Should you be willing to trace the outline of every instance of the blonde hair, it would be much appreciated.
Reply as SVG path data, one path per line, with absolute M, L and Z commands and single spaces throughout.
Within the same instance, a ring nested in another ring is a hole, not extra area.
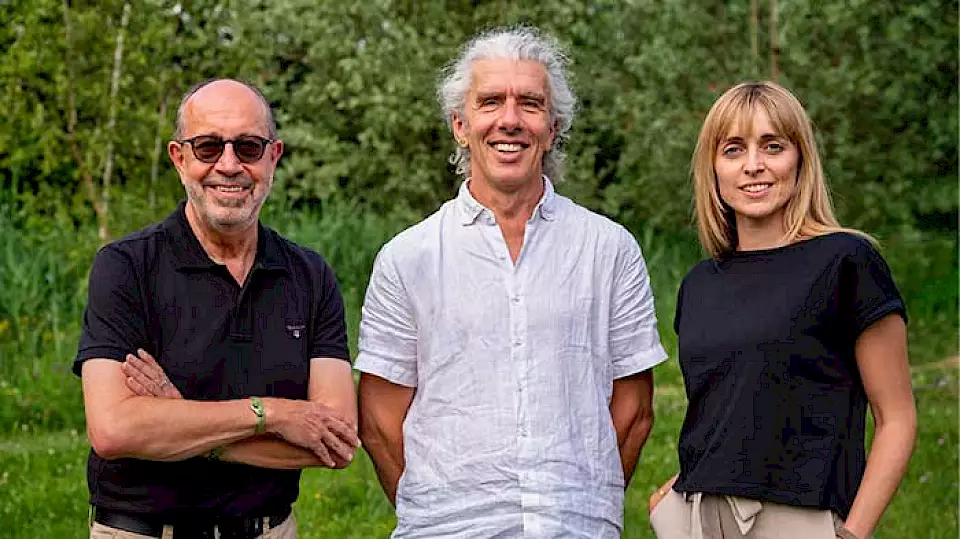
M 793 195 L 786 205 L 783 216 L 785 233 L 781 241 L 790 243 L 805 237 L 813 237 L 835 232 L 849 232 L 865 238 L 875 244 L 875 239 L 860 231 L 841 227 L 836 218 L 823 171 L 811 123 L 801 104 L 793 94 L 776 83 L 765 81 L 738 84 L 719 97 L 706 116 L 697 141 L 691 164 L 698 234 L 705 250 L 714 258 L 737 248 L 735 218 L 733 211 L 720 199 L 714 163 L 719 145 L 733 127 L 751 123 L 757 107 L 765 111 L 778 134 L 787 138 L 799 151 L 798 177 Z

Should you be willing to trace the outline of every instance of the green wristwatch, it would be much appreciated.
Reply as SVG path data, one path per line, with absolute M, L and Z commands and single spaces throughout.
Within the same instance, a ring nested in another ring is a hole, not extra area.
M 257 416 L 256 434 L 261 434 L 265 432 L 265 409 L 262 401 L 260 397 L 254 396 L 250 398 L 251 403 L 250 408 Z
M 211 449 L 207 456 L 208 459 L 217 461 L 221 459 L 221 456 L 224 450 L 223 446 L 218 446 L 212 449 Z

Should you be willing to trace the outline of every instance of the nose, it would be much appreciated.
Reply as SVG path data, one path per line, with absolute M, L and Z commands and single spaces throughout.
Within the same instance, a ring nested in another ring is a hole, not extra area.
M 519 130 L 522 126 L 518 112 L 518 105 L 515 99 L 507 99 L 502 110 L 502 112 L 499 118 L 499 129 L 508 132 L 514 132 Z
M 765 164 L 762 153 L 757 149 L 751 149 L 747 153 L 744 172 L 748 175 L 755 176 L 759 174 L 765 170 Z
M 224 176 L 234 176 L 239 174 L 243 171 L 241 164 L 234 151 L 233 144 L 234 143 L 230 142 L 225 144 L 223 152 L 215 165 L 215 170 Z

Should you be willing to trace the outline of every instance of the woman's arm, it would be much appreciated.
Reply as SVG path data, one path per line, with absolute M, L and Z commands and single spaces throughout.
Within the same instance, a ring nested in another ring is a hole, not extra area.
M 905 322 L 899 314 L 889 314 L 863 331 L 856 343 L 855 353 L 858 367 L 875 422 L 875 432 L 863 479 L 846 522 L 845 527 L 859 538 L 869 538 L 905 474 L 914 446 L 917 421 L 908 360 Z

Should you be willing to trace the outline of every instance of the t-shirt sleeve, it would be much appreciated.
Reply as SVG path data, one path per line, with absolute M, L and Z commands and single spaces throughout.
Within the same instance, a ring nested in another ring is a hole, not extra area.
M 679 335 L 680 326 L 681 322 L 684 290 L 684 286 L 686 281 L 685 278 L 681 283 L 678 290 L 674 315 L 673 326 L 675 334 Z
M 350 360 L 345 319 L 345 312 L 343 298 L 337 280 L 333 271 L 324 261 L 320 260 L 319 264 L 320 280 L 320 288 L 316 293 L 318 298 L 314 315 L 310 358 L 316 358 L 323 357 Z
M 359 353 L 355 366 L 357 370 L 378 376 L 393 383 L 409 387 L 417 387 L 417 328 L 410 299 L 403 285 L 400 274 L 388 250 L 384 249 L 378 254 L 366 293 L 360 324 Z
M 893 280 L 888 265 L 878 252 L 867 241 L 861 240 L 844 262 L 842 284 L 844 289 L 841 295 L 845 298 L 845 309 L 849 316 L 848 322 L 857 336 L 874 323 L 889 314 L 898 313 L 906 322 L 907 318 L 904 302 Z
M 624 229 L 622 233 L 616 270 L 614 274 L 613 293 L 611 308 L 609 343 L 613 365 L 613 377 L 617 379 L 649 369 L 666 359 L 667 355 L 661 344 L 658 331 L 653 295 L 649 277 L 640 247 L 631 234 Z
M 88 301 L 84 312 L 77 354 L 73 364 L 73 372 L 79 376 L 84 362 L 89 359 L 102 358 L 123 361 L 126 355 L 134 352 L 139 348 L 148 348 L 147 320 L 142 299 L 141 285 L 133 260 L 117 246 L 109 245 L 99 251 L 95 257 L 88 280 Z

